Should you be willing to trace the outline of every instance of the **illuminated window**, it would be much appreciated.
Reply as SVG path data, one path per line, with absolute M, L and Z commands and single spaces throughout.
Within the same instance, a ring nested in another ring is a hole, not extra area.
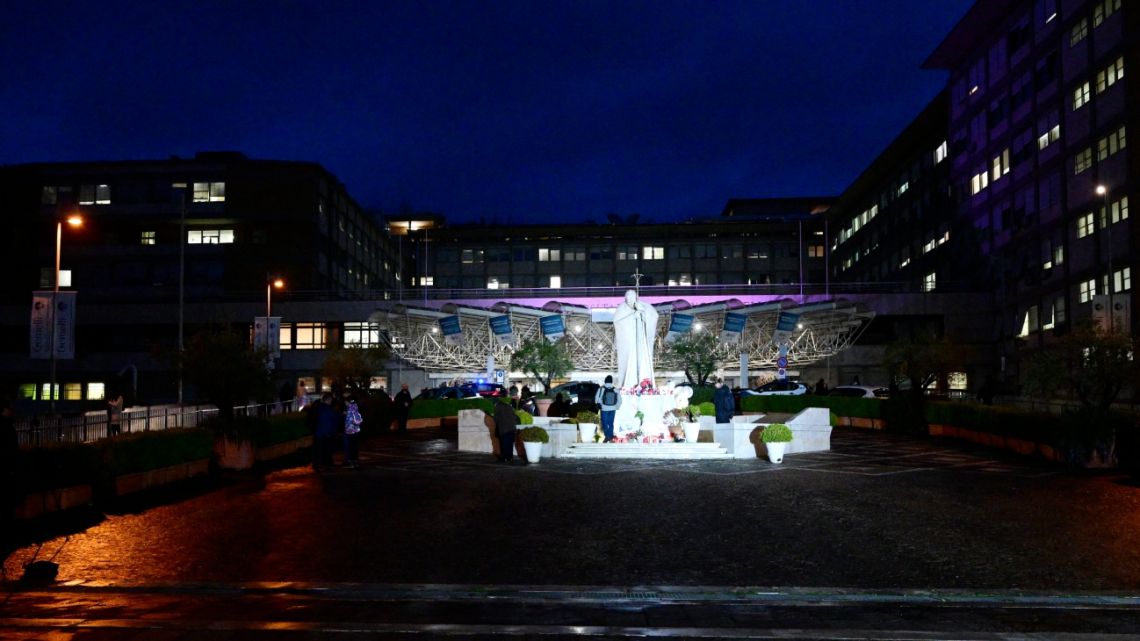
M 420 279 L 420 285 L 424 287 L 430 287 L 434 286 L 434 276 L 421 276 Z
M 1092 150 L 1087 148 L 1078 153 L 1074 159 L 1074 174 L 1078 175 L 1089 169 L 1092 165 Z
M 343 340 L 345 346 L 374 347 L 380 345 L 380 338 L 379 325 L 374 323 L 362 322 L 344 322 Z
M 936 287 L 936 273 L 932 272 L 927 274 L 923 278 L 923 292 L 929 292 L 934 291 Z
M 140 243 L 143 245 L 154 245 L 156 242 L 156 232 L 152 231 L 142 231 L 140 237 Z
M 1091 100 L 1091 90 L 1089 82 L 1085 82 L 1076 87 L 1073 92 L 1073 111 L 1077 110 Z
M 989 173 L 983 170 L 971 178 L 971 194 L 973 195 L 978 193 L 987 188 L 989 184 Z
M 562 281 L 561 276 L 557 275 L 550 275 L 549 286 L 552 289 L 557 289 L 562 287 Z
M 20 399 L 33 400 L 35 399 L 37 386 L 34 384 L 19 384 L 17 397 Z
M 560 260 L 560 250 L 557 248 L 538 248 L 538 261 L 543 262 L 555 262 Z
M 326 329 L 324 325 L 319 323 L 298 323 L 293 326 L 295 337 L 295 348 L 299 350 L 306 349 L 322 349 L 326 347 Z
M 1096 294 L 1096 285 L 1095 278 L 1080 282 L 1079 289 L 1079 299 L 1080 303 L 1086 303 L 1091 301 L 1093 296 Z
M 111 204 L 111 195 L 109 185 L 101 184 L 103 185 L 81 185 L 80 188 L 79 204 L 84 205 L 96 205 Z
M 665 257 L 665 251 L 664 247 L 650 246 L 645 246 L 643 249 L 643 259 L 648 260 L 663 260 Z
M 1121 127 L 1098 141 L 1097 152 L 1097 160 L 1103 160 L 1126 147 L 1125 126 Z
M 39 394 L 39 400 L 58 400 L 59 386 L 57 383 L 54 387 L 54 392 L 48 391 L 53 389 L 50 383 L 44 383 L 40 385 Z
M 947 376 L 948 388 L 952 390 L 957 390 L 961 391 L 968 390 L 968 380 L 966 372 L 949 372 Z
M 464 264 L 474 264 L 483 262 L 483 250 L 473 249 L 463 249 L 461 253 L 461 262 Z
M 82 400 L 82 383 L 64 383 L 62 387 L 63 400 Z
M 213 229 L 211 230 L 191 230 L 187 232 L 187 244 L 232 244 L 234 241 L 234 233 L 232 229 Z
M 225 202 L 225 182 L 195 182 L 193 185 L 193 202 Z
M 1093 213 L 1089 213 L 1079 217 L 1077 220 L 1077 230 L 1078 238 L 1084 238 L 1095 233 L 1095 219 Z
M 1126 267 L 1113 273 L 1113 292 L 1125 292 L 1131 290 L 1130 273 L 1130 267 Z
M 1106 18 L 1110 16 L 1116 11 L 1120 10 L 1121 6 L 1121 0 L 1103 0 L 1094 6 L 1093 22 L 1094 28 L 1099 26 L 1104 22 Z
M 947 158 L 948 154 L 948 145 L 947 141 L 943 141 L 934 151 L 934 162 L 936 165 L 940 163 Z
M 638 260 L 638 247 L 623 246 L 618 248 L 617 256 L 618 260 Z M 714 255 L 709 257 L 715 257 L 715 253 Z
M 824 245 L 808 245 L 808 258 L 824 258 Z
M 931 239 L 923 245 L 922 249 L 922 253 L 924 254 L 928 253 L 933 250 L 937 247 L 937 243 L 936 239 Z
M 1114 84 L 1123 77 L 1124 71 L 1124 64 L 1123 57 L 1118 57 L 1113 64 L 1110 65 L 1105 69 L 1097 73 L 1096 80 L 1096 87 L 1097 93 L 1101 93 Z
M 1122 220 L 1126 220 L 1129 216 L 1128 209 L 1128 197 L 1125 197 L 1117 201 L 1112 202 L 1109 206 L 1111 214 L 1111 223 L 1116 223 Z M 1103 212 L 1100 219 L 1104 220 Z
M 999 156 L 993 158 L 992 163 L 992 175 L 994 182 L 1010 172 L 1010 150 L 1006 147 Z
M 574 247 L 566 248 L 563 252 L 563 261 L 587 261 L 587 253 L 584 247 L 578 246 L 580 247 Z

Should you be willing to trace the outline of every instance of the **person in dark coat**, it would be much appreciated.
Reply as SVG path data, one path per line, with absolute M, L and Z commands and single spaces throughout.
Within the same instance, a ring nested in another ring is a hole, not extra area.
M 500 399 L 495 406 L 494 415 L 495 431 L 500 445 L 498 461 L 507 464 L 513 463 L 515 446 L 516 430 L 518 423 L 518 418 L 507 399 Z
M 562 393 L 558 393 L 549 407 L 547 411 L 547 416 L 554 417 L 567 417 L 570 405 L 567 401 Z
M 735 402 L 731 390 L 724 383 L 722 379 L 718 379 L 715 385 L 716 387 L 713 398 L 713 402 L 715 409 L 716 423 L 721 424 L 730 422 L 735 410 Z
M 314 437 L 314 469 L 321 469 L 333 466 L 333 454 L 334 440 L 337 434 L 340 420 L 337 412 L 333 405 L 332 394 L 326 393 L 313 410 L 316 417 L 316 429 Z
M 404 383 L 394 399 L 394 407 L 393 407 L 397 422 L 397 431 L 400 433 L 406 433 L 410 408 L 413 402 L 412 397 L 408 389 L 408 385 Z

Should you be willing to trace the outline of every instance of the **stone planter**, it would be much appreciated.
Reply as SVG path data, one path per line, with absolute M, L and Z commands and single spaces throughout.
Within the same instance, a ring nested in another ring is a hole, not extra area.
M 548 415 L 548 411 L 553 402 L 553 399 L 535 399 L 536 406 L 538 411 L 539 415 L 544 417 Z
M 151 488 L 192 478 L 209 474 L 209 459 L 201 459 L 162 468 L 127 474 L 116 477 L 114 482 L 116 496 L 122 496 Z
M 30 493 L 25 495 L 22 503 L 18 504 L 13 512 L 16 519 L 31 519 L 45 514 L 64 510 L 85 505 L 91 503 L 93 498 L 93 489 L 91 485 L 85 484 Z
M 530 464 L 535 464 L 540 461 L 543 443 L 524 441 L 523 444 L 526 455 L 527 462 Z
M 234 441 L 228 438 L 221 437 L 214 440 L 214 448 L 215 458 L 219 467 L 223 469 L 240 470 L 251 469 L 255 461 L 255 455 L 253 443 L 249 441 Z
M 699 422 L 685 422 L 683 425 L 685 440 L 688 443 L 694 443 L 698 442 L 701 427 Z
M 596 432 L 598 428 L 598 424 L 588 423 L 579 423 L 578 427 L 580 442 L 585 443 L 593 443 Z

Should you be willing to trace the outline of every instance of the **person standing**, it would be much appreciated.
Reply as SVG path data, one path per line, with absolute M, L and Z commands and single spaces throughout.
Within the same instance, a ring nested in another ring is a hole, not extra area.
M 410 409 L 413 401 L 408 389 L 408 385 L 404 383 L 394 399 L 394 409 L 397 421 L 397 431 L 402 434 L 407 432 L 407 425 Z
M 519 389 L 513 381 L 508 391 L 508 395 L 512 406 L 517 409 L 519 406 Z
M 358 442 L 359 434 L 363 420 L 359 411 L 355 396 L 350 396 L 347 400 L 347 405 L 344 418 L 344 466 L 348 468 L 358 468 Z
M 325 393 L 314 409 L 316 413 L 316 431 L 314 437 L 314 469 L 318 470 L 333 466 L 332 450 L 334 438 L 338 428 L 338 416 L 333 404 L 333 399 L 331 393 Z
M 730 423 L 735 410 L 735 402 L 731 390 L 724 384 L 723 379 L 717 379 L 713 400 L 717 424 L 721 424 Z
M 121 428 L 122 412 L 124 404 L 123 396 L 120 392 L 115 391 L 107 402 L 108 406 L 108 414 L 109 436 L 114 436 L 120 434 Z
M 516 430 L 518 423 L 518 418 L 514 410 L 506 399 L 501 399 L 495 404 L 494 417 L 495 430 L 499 443 L 499 462 L 509 464 L 513 463 L 515 446 Z
M 607 375 L 604 382 L 603 386 L 598 389 L 595 396 L 595 404 L 599 407 L 605 443 L 613 442 L 614 436 L 614 423 L 616 412 L 620 407 L 622 401 L 621 396 L 614 387 L 612 375 Z

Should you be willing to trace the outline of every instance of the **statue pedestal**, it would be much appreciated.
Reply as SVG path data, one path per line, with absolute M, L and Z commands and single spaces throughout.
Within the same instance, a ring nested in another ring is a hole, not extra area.
M 658 436 L 662 438 L 668 438 L 669 431 L 666 427 L 663 419 L 665 412 L 673 407 L 673 400 L 671 396 L 663 395 L 632 395 L 623 393 L 621 405 L 615 415 L 615 434 L 620 435 L 641 430 L 644 436 Z M 640 421 L 636 416 L 637 411 L 642 411 L 643 417 Z

